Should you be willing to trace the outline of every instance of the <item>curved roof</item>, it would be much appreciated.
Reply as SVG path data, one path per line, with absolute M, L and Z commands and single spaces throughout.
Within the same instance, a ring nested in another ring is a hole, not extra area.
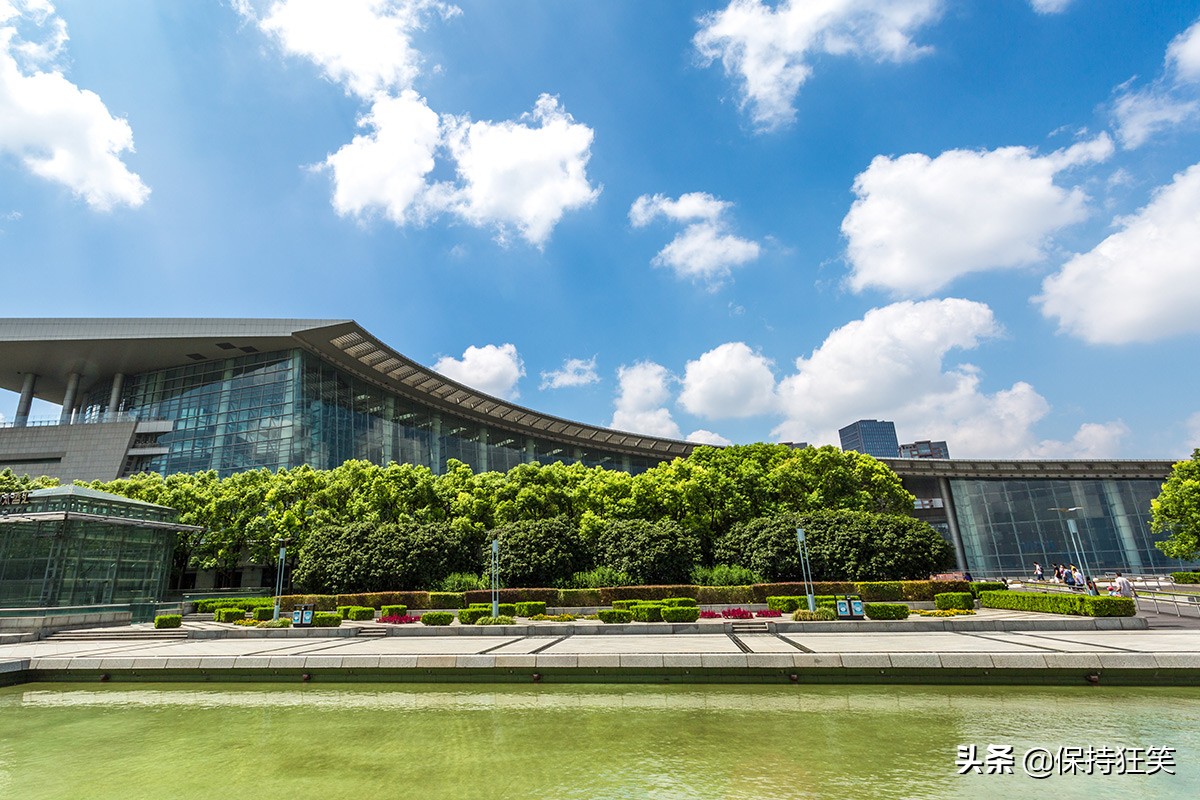
M 0 318 L 0 388 L 20 392 L 25 372 L 38 374 L 37 397 L 61 404 L 70 373 L 79 373 L 81 392 L 111 380 L 115 373 L 134 374 L 251 353 L 301 348 L 364 380 L 405 397 L 488 426 L 586 448 L 665 459 L 686 456 L 696 446 L 692 443 L 606 429 L 544 414 L 483 393 L 441 375 L 391 349 L 352 320 L 288 319 L 86 318 L 41 319 Z

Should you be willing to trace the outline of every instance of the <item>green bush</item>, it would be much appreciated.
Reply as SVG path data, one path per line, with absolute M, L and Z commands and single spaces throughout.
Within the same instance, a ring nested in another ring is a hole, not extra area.
M 968 610 L 974 610 L 974 595 L 969 592 L 944 592 L 934 596 L 935 607 L 940 610 L 951 610 L 955 609 Z
M 265 621 L 257 624 L 255 627 L 272 629 L 275 628 L 288 628 L 292 626 L 292 619 L 286 616 L 282 616 L 279 618 Z
M 245 610 L 250 610 L 260 607 L 274 607 L 274 597 L 250 597 L 246 598 L 209 598 L 194 600 L 196 613 L 212 613 L 218 608 L 241 608 Z
M 498 598 L 501 603 L 533 602 L 545 602 L 548 606 L 558 604 L 560 595 L 560 590 L 556 588 L 546 588 L 524 587 L 522 588 L 498 589 Z M 475 590 L 464 593 L 466 605 L 491 604 L 492 594 L 490 590 Z
M 576 589 L 563 589 L 559 591 L 559 601 L 555 604 L 565 607 L 595 607 L 603 604 L 600 591 L 595 588 L 580 588 Z
M 645 601 L 629 599 L 627 600 L 613 600 L 611 604 L 613 609 L 624 610 L 629 610 L 635 605 Z
M 328 612 L 316 611 L 313 616 L 312 627 L 340 627 L 343 618 L 339 612 Z
M 632 613 L 634 620 L 640 622 L 659 622 L 663 621 L 662 613 L 664 606 L 658 603 L 639 603 L 634 605 L 629 609 Z
M 662 600 L 661 603 L 665 606 L 673 607 L 696 606 L 697 602 L 694 598 L 686 597 L 670 597 Z
M 714 587 L 741 587 L 764 582 L 762 576 L 748 568 L 736 565 L 718 564 L 711 567 L 699 566 L 693 569 L 690 578 L 691 582 L 699 586 Z
M 214 612 L 214 619 L 218 622 L 235 622 L 246 618 L 246 611 L 240 608 L 217 608 Z
M 748 585 L 741 586 L 699 586 L 695 587 L 696 598 L 699 604 L 708 605 L 742 605 L 760 602 L 756 598 L 754 586 Z
M 455 572 L 443 578 L 438 587 L 440 591 L 450 593 L 460 593 L 473 590 L 484 590 L 490 588 L 490 577 L 464 572 Z
M 597 615 L 601 621 L 607 624 L 620 623 L 628 623 L 632 621 L 633 615 L 631 611 L 623 609 L 615 609 L 603 609 L 598 611 Z
M 792 621 L 831 621 L 836 620 L 836 611 L 832 608 L 822 606 L 811 612 L 806 608 L 798 609 L 793 612 L 792 617 Z
M 654 601 L 669 597 L 680 596 L 697 597 L 699 587 L 689 584 L 669 584 L 667 585 L 654 585 L 605 587 L 600 590 L 602 599 L 605 604 L 611 605 L 614 600 L 631 600 Z
M 754 598 L 749 602 L 765 603 L 768 596 L 804 596 L 810 591 L 815 595 L 837 595 L 858 594 L 854 582 L 844 581 L 835 582 L 825 581 L 819 581 L 812 583 L 795 582 L 764 584 L 759 584 L 751 587 L 754 593 Z
M 905 599 L 902 583 L 898 581 L 887 581 L 883 582 L 855 582 L 855 589 L 864 601 L 876 602 L 881 601 L 896 601 Z
M 511 625 L 515 623 L 513 617 L 506 615 L 501 615 L 496 617 L 484 616 L 477 619 L 475 624 L 482 625 Z
M 490 532 L 490 536 L 500 539 L 499 566 L 501 577 L 507 587 L 548 587 L 585 566 L 586 548 L 575 525 L 564 516 L 545 519 L 529 519 L 505 523 Z
M 806 597 L 794 596 L 770 596 L 766 598 L 768 609 L 785 613 L 794 611 L 801 607 L 802 603 L 807 608 L 807 601 Z
M 401 616 L 406 616 L 409 608 L 405 605 L 397 605 L 382 605 L 380 612 L 380 617 Z
M 685 623 L 696 622 L 699 618 L 699 608 L 695 606 L 663 606 L 660 612 L 662 621 L 673 623 Z
M 348 619 L 349 612 L 353 606 L 349 605 L 340 605 L 336 608 L 336 612 L 340 615 L 343 620 Z
M 1200 584 L 1200 572 L 1171 572 L 1172 581 L 1177 584 Z
M 1002 581 L 976 581 L 970 583 L 970 591 L 976 599 L 981 591 L 1002 591 L 1008 589 L 1007 584 Z
M 316 610 L 323 611 L 334 611 L 338 605 L 343 605 L 347 603 L 339 603 L 336 595 L 288 595 L 280 597 L 281 613 L 290 613 L 300 604 L 312 604 Z
M 1008 590 L 1006 591 L 985 591 L 980 594 L 980 607 L 1034 612 L 1090 616 L 1134 616 L 1136 612 L 1136 604 L 1133 598 L 1111 597 L 1097 597 L 1086 595 L 1060 594 L 1048 594 Z
M 260 607 L 252 609 L 253 618 L 257 621 L 267 621 L 273 619 L 275 611 L 273 604 L 271 607 Z
M 687 581 L 700 556 L 700 543 L 695 533 L 668 519 L 655 522 L 642 519 L 608 521 L 595 534 L 596 557 L 598 561 L 628 575 L 634 584 L 667 584 Z
M 864 612 L 869 619 L 876 620 L 902 620 L 907 618 L 910 613 L 909 607 L 901 603 L 869 603 L 864 603 Z
M 420 619 L 422 624 L 440 626 L 450 625 L 454 619 L 454 615 L 449 612 L 441 611 L 431 611 L 423 614 Z
M 628 585 L 634 582 L 629 575 L 615 568 L 603 564 L 591 570 L 576 572 L 565 582 L 564 589 L 598 589 L 603 587 L 620 586 Z M 580 605 L 600 605 L 597 603 L 578 604 Z
M 180 628 L 182 623 L 182 615 L 176 614 L 157 615 L 154 619 L 154 628 L 159 629 L 176 628 Z
M 464 607 L 465 603 L 464 594 L 455 592 L 429 592 L 429 603 L 428 607 L 434 609 L 456 609 Z
M 375 609 L 370 607 L 351 607 L 346 614 L 346 619 L 353 621 L 371 621 L 375 619 Z
M 900 582 L 904 601 L 919 601 L 932 602 L 935 594 L 947 592 L 964 592 L 971 591 L 971 585 L 964 581 L 947 581 L 914 580 Z
M 337 595 L 337 605 L 364 606 L 374 608 L 381 608 L 385 605 L 403 604 L 411 608 L 429 608 L 429 592 L 423 591 L 400 592 L 388 591 L 386 592 L 372 592 Z
M 545 614 L 547 606 L 546 602 L 536 601 L 526 601 L 524 602 L 519 602 L 515 604 L 515 616 L 526 617 L 531 617 L 540 614 Z
M 486 616 L 490 616 L 491 612 L 491 608 L 472 607 L 458 610 L 458 618 L 460 623 L 466 625 L 474 624 L 478 620 Z

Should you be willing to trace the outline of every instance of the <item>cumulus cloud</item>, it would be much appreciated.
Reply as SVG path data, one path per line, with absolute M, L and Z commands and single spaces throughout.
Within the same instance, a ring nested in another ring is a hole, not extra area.
M 747 417 L 771 411 L 775 408 L 775 380 L 770 361 L 741 342 L 731 342 L 716 347 L 687 364 L 679 400 L 680 405 L 689 412 L 709 419 L 721 419 Z
M 740 104 L 760 130 L 774 130 L 791 122 L 795 115 L 794 101 L 803 83 L 812 75 L 814 61 L 824 55 L 857 55 L 881 61 L 904 62 L 927 52 L 929 48 L 917 45 L 911 37 L 917 30 L 940 16 L 941 0 L 784 0 L 772 8 L 760 0 L 733 0 L 723 9 L 703 16 L 693 42 L 705 66 L 720 59 L 726 74 L 739 83 Z
M 599 382 L 599 377 L 596 370 L 596 356 L 586 360 L 573 358 L 566 359 L 561 369 L 541 373 L 542 382 L 540 386 L 543 390 L 549 388 L 556 389 L 583 386 Z
M 1176 335 L 1200 331 L 1200 280 L 1197 276 L 1197 266 L 1200 262 L 1200 163 L 1176 175 L 1171 183 L 1157 190 L 1150 203 L 1136 213 L 1116 221 L 1120 228 L 1090 251 L 1073 257 L 1055 274 L 1043 281 L 1042 294 L 1035 299 L 1045 316 L 1057 319 L 1061 330 L 1093 343 L 1113 344 L 1152 341 Z
M 1070 441 L 1043 440 L 1029 450 L 1026 455 L 1036 458 L 1054 458 L 1075 459 L 1110 458 L 1119 452 L 1121 442 L 1130 432 L 1129 427 L 1119 420 L 1108 423 L 1086 423 L 1081 426 Z
M 1200 22 L 1196 22 L 1172 40 L 1167 50 L 1162 71 L 1152 82 L 1145 86 L 1135 88 L 1133 79 L 1117 88 L 1117 95 L 1111 107 L 1118 138 L 1125 149 L 1133 149 L 1141 146 L 1156 135 L 1187 123 L 1200 115 L 1200 102 L 1197 98 L 1197 85 L 1200 81 Z
M 706 193 L 694 192 L 672 199 L 660 194 L 639 196 L 631 206 L 629 216 L 633 227 L 645 227 L 660 216 L 674 222 L 687 224 L 685 228 L 655 256 L 651 264 L 672 269 L 678 277 L 698 279 L 714 287 L 730 275 L 731 269 L 757 259 L 762 251 L 759 243 L 729 234 L 725 213 L 732 205 Z
M 1104 135 L 1043 156 L 1026 147 L 1007 147 L 989 151 L 950 150 L 934 158 L 916 152 L 898 157 L 877 156 L 866 170 L 856 177 L 853 188 L 857 198 L 842 223 L 851 270 L 848 283 L 855 292 L 876 286 L 897 295 L 920 296 L 930 294 L 965 274 L 984 270 L 1023 267 L 1044 259 L 1046 239 L 1057 230 L 1087 217 L 1087 197 L 1079 187 L 1063 188 L 1055 183 L 1056 176 L 1069 168 L 1106 159 L 1114 152 L 1111 140 Z
M 703 429 L 699 429 L 687 435 L 686 440 L 693 443 L 717 446 L 727 446 L 732 444 L 733 442 L 725 437 L 714 432 Z
M 432 369 L 451 379 L 494 396 L 511 400 L 518 398 L 517 382 L 525 373 L 524 365 L 514 344 L 506 343 L 499 346 L 489 344 L 481 347 L 468 346 L 460 360 L 447 356 L 438 360 Z
M 1036 13 L 1045 15 L 1061 13 L 1071 4 L 1072 0 L 1030 0 L 1030 4 Z
M 67 27 L 47 0 L 0 0 L 0 152 L 12 155 L 33 174 L 66 187 L 95 210 L 107 211 L 118 205 L 137 207 L 143 204 L 150 191 L 138 176 L 129 170 L 120 156 L 134 150 L 132 129 L 126 120 L 113 117 L 99 96 L 68 81 L 58 63 L 68 40 Z
M 990 308 L 982 303 L 952 298 L 917 302 L 906 301 L 871 310 L 861 318 L 834 330 L 810 356 L 796 360 L 796 374 L 782 379 L 777 390 L 786 420 L 773 431 L 780 440 L 837 442 L 837 429 L 853 419 L 882 418 L 894 420 L 899 428 L 950 441 L 957 457 L 1021 457 L 1052 448 L 1034 435 L 1034 426 L 1048 414 L 1051 405 L 1025 381 L 991 393 L 983 389 L 981 372 L 972 364 L 946 364 L 950 353 L 968 351 L 1002 332 Z M 1102 438 L 1082 430 L 1076 437 L 1082 445 Z
M 675 379 L 665 367 L 654 362 L 644 361 L 630 366 L 621 366 L 618 371 L 618 393 L 610 427 L 618 430 L 676 439 L 681 438 L 681 431 L 665 404 L 670 396 L 670 385 Z

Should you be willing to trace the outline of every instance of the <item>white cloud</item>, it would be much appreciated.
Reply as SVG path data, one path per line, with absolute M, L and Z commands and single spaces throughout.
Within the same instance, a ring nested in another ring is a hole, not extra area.
M 465 118 L 445 118 L 445 143 L 455 161 L 460 186 L 438 185 L 431 192 L 434 204 L 445 207 L 475 225 L 497 228 L 503 242 L 509 227 L 514 225 L 524 239 L 541 248 L 564 213 L 591 205 L 600 192 L 590 184 L 585 172 L 595 131 L 577 121 L 559 105 L 558 98 L 542 93 L 532 112 L 521 116 L 521 121 L 471 122 Z
M 1165 59 L 1167 67 L 1173 74 L 1176 81 L 1183 82 L 1200 82 L 1200 20 L 1173 39 L 1168 48 Z
M 770 361 L 740 341 L 720 345 L 687 364 L 679 404 L 689 412 L 710 419 L 742 418 L 772 411 L 775 407 L 775 380 Z
M 956 457 L 1022 457 L 1052 446 L 1034 436 L 1033 427 L 1049 413 L 1050 405 L 1029 383 L 1021 382 L 991 393 L 983 390 L 981 372 L 971 364 L 946 365 L 950 352 L 969 350 L 1002 332 L 990 308 L 980 303 L 953 298 L 918 302 L 905 301 L 869 311 L 863 318 L 833 331 L 809 357 L 796 359 L 797 373 L 781 381 L 777 390 L 786 420 L 773 431 L 779 440 L 837 442 L 837 429 L 855 419 L 876 418 L 895 420 L 898 430 L 918 430 L 932 438 L 948 440 Z M 1089 429 L 1075 436 L 1081 446 L 1100 439 Z
M 727 446 L 732 444 L 733 442 L 725 437 L 714 432 L 703 429 L 699 429 L 689 434 L 686 438 L 687 441 L 695 443 L 717 446 Z
M 347 91 L 366 99 L 373 99 L 378 93 L 411 87 L 420 72 L 421 56 L 412 43 L 412 33 L 423 27 L 425 18 L 432 12 L 448 17 L 460 12 L 456 6 L 432 0 L 343 0 L 333 3 L 322 0 L 276 0 L 260 15 L 251 3 L 242 0 L 234 5 L 243 16 L 255 22 L 264 33 L 276 40 L 285 53 L 304 57 L 320 68 L 327 78 L 344 86 Z
M 1121 442 L 1131 431 L 1121 420 L 1108 423 L 1086 423 L 1081 426 L 1070 441 L 1043 440 L 1025 454 L 1031 457 L 1051 459 L 1055 458 L 1072 459 L 1111 458 L 1119 452 Z
M 693 42 L 705 65 L 721 59 L 726 74 L 738 81 L 743 111 L 747 109 L 757 129 L 774 130 L 792 121 L 795 115 L 794 101 L 802 84 L 813 74 L 812 62 L 821 55 L 856 55 L 896 62 L 912 59 L 929 50 L 912 42 L 913 32 L 939 17 L 941 0 L 784 0 L 773 8 L 758 0 L 733 0 L 723 9 L 703 16 Z
M 1189 451 L 1195 449 L 1200 448 L 1200 412 L 1196 412 L 1188 417 L 1185 423 L 1187 439 L 1185 444 Z
M 1196 273 L 1200 258 L 1200 163 L 1176 175 L 1171 183 L 1157 190 L 1149 204 L 1132 215 L 1116 220 L 1120 228 L 1089 252 L 1072 257 L 1056 274 L 1044 280 L 1042 294 L 1036 298 L 1045 316 L 1058 319 L 1060 329 L 1093 343 L 1148 342 L 1180 334 L 1200 332 L 1200 279 Z
M 653 362 L 644 361 L 630 366 L 621 366 L 618 371 L 619 388 L 613 418 L 609 426 L 617 430 L 675 439 L 681 438 L 681 431 L 665 405 L 670 395 L 670 385 L 675 379 L 666 368 Z
M 1071 4 L 1072 0 L 1030 0 L 1030 4 L 1036 13 L 1045 15 L 1052 14 L 1061 13 Z
M 99 96 L 68 81 L 57 63 L 68 39 L 65 22 L 55 14 L 53 6 L 44 0 L 0 0 L 0 121 L 0 151 L 13 155 L 33 174 L 66 187 L 96 210 L 107 211 L 118 205 L 141 206 L 150 192 L 141 179 L 122 163 L 120 154 L 134 150 L 132 130 L 127 121 L 112 116 Z
M 435 167 L 434 155 L 441 139 L 439 118 L 414 91 L 406 90 L 397 97 L 380 95 L 372 105 L 371 111 L 359 119 L 359 126 L 368 129 L 368 133 L 356 137 L 325 160 L 323 167 L 331 171 L 334 186 L 332 203 L 340 215 L 364 215 L 377 208 L 398 225 L 423 216 L 422 203 L 428 187 L 425 176 Z
M 675 222 L 690 223 L 654 257 L 652 265 L 671 268 L 678 277 L 701 280 L 714 287 L 730 275 L 731 269 L 757 259 L 762 251 L 757 242 L 738 237 L 728 232 L 724 214 L 732 205 L 706 193 L 694 192 L 685 194 L 674 200 L 660 194 L 639 196 L 631 206 L 629 216 L 633 227 L 644 227 L 660 216 Z
M 471 346 L 467 347 L 461 360 L 446 356 L 438 360 L 432 369 L 451 379 L 496 397 L 515 400 L 518 396 L 517 381 L 525 375 L 524 365 L 514 344 L 506 343 L 499 346 L 489 344 L 481 347 Z
M 1200 101 L 1197 101 L 1195 84 L 1200 82 L 1200 21 L 1172 39 L 1167 49 L 1161 74 L 1147 86 L 1136 89 L 1131 88 L 1132 80 L 1118 87 L 1112 110 L 1118 137 L 1126 149 L 1137 148 L 1159 133 L 1178 127 L 1200 115 Z
M 541 373 L 542 382 L 540 386 L 541 389 L 553 388 L 554 389 L 583 386 L 599 382 L 600 379 L 596 371 L 596 357 L 587 360 L 574 358 L 566 359 L 561 369 Z
M 920 296 L 932 293 L 964 274 L 986 270 L 1021 267 L 1043 260 L 1046 240 L 1053 232 L 1087 217 L 1086 196 L 1081 189 L 1056 186 L 1055 175 L 1074 166 L 1107 159 L 1114 148 L 1105 135 L 1041 157 L 1026 147 L 1007 147 L 989 151 L 950 150 L 934 158 L 916 152 L 898 157 L 877 156 L 866 170 L 856 177 L 853 188 L 857 198 L 842 223 L 851 270 L 848 282 L 854 292 L 877 286 L 898 295 Z

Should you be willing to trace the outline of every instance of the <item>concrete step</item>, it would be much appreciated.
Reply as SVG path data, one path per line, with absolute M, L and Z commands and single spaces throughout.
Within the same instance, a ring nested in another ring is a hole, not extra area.
M 731 623 L 731 632 L 736 634 L 769 633 L 767 623 L 759 621 L 735 621 Z
M 115 641 L 157 639 L 170 639 L 181 640 L 189 638 L 187 632 L 179 629 L 144 629 L 142 630 L 115 630 L 109 631 L 95 630 L 61 631 L 53 633 L 43 637 L 43 641 Z
M 368 627 L 361 627 L 358 631 L 357 636 L 361 638 L 376 638 L 385 637 L 389 635 L 388 629 L 381 626 L 372 626 Z

